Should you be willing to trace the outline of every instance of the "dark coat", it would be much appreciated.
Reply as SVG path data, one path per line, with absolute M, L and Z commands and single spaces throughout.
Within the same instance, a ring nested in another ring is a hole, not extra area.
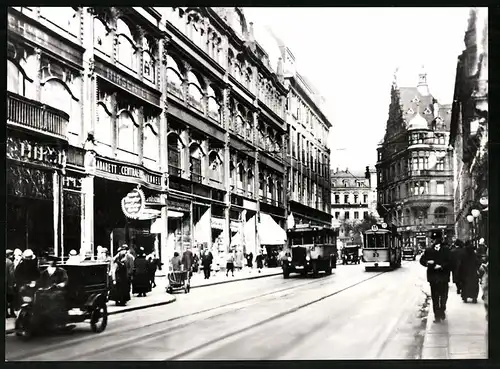
M 264 255 L 260 254 L 259 253 L 256 257 L 256 262 L 257 268 L 261 269 L 262 268 L 263 268 Z
M 14 295 L 15 278 L 14 271 L 14 265 L 13 261 L 6 257 L 5 282 L 6 280 L 6 290 L 7 296 L 11 296 Z
M 205 267 L 207 267 L 211 265 L 213 260 L 213 256 L 211 252 L 209 250 L 208 252 L 204 251 L 201 256 L 202 265 Z
M 143 257 L 137 257 L 134 261 L 134 271 L 132 285 L 132 293 L 146 293 L 151 291 L 150 275 L 149 270 L 150 269 L 149 262 Z
M 185 271 L 190 271 L 192 266 L 194 262 L 194 259 L 193 254 L 190 250 L 186 250 L 183 254 L 181 262 L 182 262 Z
M 478 271 L 481 264 L 480 260 L 478 256 L 475 252 L 473 248 L 467 248 L 463 254 L 460 263 L 458 271 L 458 277 L 462 285 L 462 298 L 477 298 L 479 291 L 479 278 Z
M 459 282 L 459 278 L 458 277 L 459 273 L 460 263 L 463 257 L 465 250 L 463 247 L 454 247 L 450 252 L 452 268 L 451 271 L 452 271 L 453 281 L 455 283 Z
M 15 276 L 16 285 L 20 287 L 23 285 L 28 283 L 32 281 L 37 281 L 40 276 L 40 272 L 38 268 L 37 261 L 36 259 L 31 260 L 23 259 L 18 265 L 14 272 Z
M 62 268 L 56 266 L 56 269 L 52 275 L 49 275 L 47 270 L 41 273 L 39 280 L 37 282 L 37 288 L 45 288 L 62 283 L 66 285 L 68 284 L 68 276 L 66 271 Z
M 113 280 L 117 282 L 113 284 L 111 289 L 109 299 L 118 302 L 126 302 L 130 300 L 130 287 L 127 270 L 127 267 L 124 259 L 114 261 Z
M 450 251 L 448 247 L 441 245 L 441 246 L 438 252 L 434 246 L 426 249 L 420 259 L 420 264 L 425 267 L 427 267 L 427 278 L 428 282 L 432 283 L 437 282 L 449 282 L 450 278 L 450 273 L 452 265 L 451 260 Z M 432 259 L 435 263 L 432 265 L 428 265 L 427 262 Z M 435 265 L 440 265 L 442 269 L 436 269 Z

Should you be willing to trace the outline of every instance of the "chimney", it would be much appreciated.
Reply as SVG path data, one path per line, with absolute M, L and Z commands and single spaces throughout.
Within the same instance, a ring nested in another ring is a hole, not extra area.
M 253 22 L 249 22 L 248 39 L 248 41 L 253 42 L 255 41 L 254 34 L 253 26 Z
M 370 179 L 370 173 L 369 166 L 366 166 L 365 175 L 365 179 Z

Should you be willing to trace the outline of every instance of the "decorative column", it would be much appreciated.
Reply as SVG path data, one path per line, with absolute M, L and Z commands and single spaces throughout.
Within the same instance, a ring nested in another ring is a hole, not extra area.
M 87 252 L 93 252 L 94 246 L 94 175 L 90 174 L 82 179 L 82 191 L 84 195 L 83 210 L 84 227 L 83 231 L 82 240 L 82 244 L 80 250 L 81 256 Z M 110 246 L 110 252 L 113 248 L 112 244 L 108 246 Z
M 138 163 L 143 164 L 144 154 L 144 121 L 145 123 L 144 114 L 144 106 L 141 105 L 139 108 L 138 121 L 139 128 L 137 133 L 138 145 L 138 149 L 139 153 L 138 158 Z
M 229 130 L 230 108 L 229 104 L 230 100 L 231 88 L 228 83 L 224 89 L 223 104 L 223 122 L 226 132 L 225 136 L 224 153 L 224 186 L 226 190 L 225 205 L 226 205 L 225 212 L 225 226 L 224 231 L 225 236 L 223 241 L 225 250 L 229 250 L 230 246 L 230 217 L 231 195 L 230 161 L 231 161 L 230 150 L 230 137 Z M 225 77 L 227 83 L 228 76 L 226 72 Z
M 59 251 L 60 239 L 60 219 L 61 197 L 62 192 L 60 186 L 60 175 L 58 171 L 54 171 L 53 174 L 53 223 L 54 245 L 54 252 L 56 257 L 60 255 Z
M 36 93 L 36 99 L 37 101 L 41 101 L 41 81 L 42 77 L 41 58 L 42 52 L 40 48 L 35 48 L 35 54 L 36 56 L 35 61 L 35 65 L 34 67 L 37 72 L 35 75 L 34 81 Z
M 85 8 L 82 12 L 82 45 L 85 50 L 83 57 L 84 63 L 87 66 L 83 76 L 82 95 L 82 117 L 83 139 L 86 139 L 89 132 L 95 132 L 95 125 L 97 101 L 97 81 L 94 69 L 94 47 L 93 43 L 94 37 L 94 29 L 93 24 L 94 16 L 94 12 L 93 8 Z
M 169 256 L 173 254 L 173 250 L 168 250 L 168 205 L 167 207 L 169 182 L 168 165 L 168 111 L 167 88 L 167 75 L 166 71 L 167 65 L 167 52 L 170 39 L 166 37 L 159 43 L 159 54 L 161 57 L 161 61 L 158 72 L 159 78 L 159 82 L 162 92 L 163 97 L 160 101 L 160 106 L 163 110 L 160 116 L 159 134 L 160 148 L 160 170 L 162 173 L 162 194 L 161 196 L 163 205 L 161 209 L 161 220 L 162 230 L 160 238 L 160 247 L 161 251 L 158 255 L 161 262 L 168 266 Z

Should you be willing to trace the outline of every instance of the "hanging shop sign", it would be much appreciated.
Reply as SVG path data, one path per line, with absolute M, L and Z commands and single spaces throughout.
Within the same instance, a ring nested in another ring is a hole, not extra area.
M 160 195 L 162 194 L 156 194 L 154 195 L 148 196 L 146 199 L 146 205 L 155 205 L 157 206 L 166 204 L 166 202 L 162 196 Z
M 161 175 L 150 173 L 143 168 L 127 164 L 117 163 L 106 160 L 102 158 L 97 158 L 96 163 L 96 170 L 105 173 L 138 179 L 147 184 L 155 186 L 161 186 Z
M 80 178 L 68 176 L 64 176 L 62 182 L 63 180 L 63 188 L 68 189 L 80 191 L 82 188 L 82 179 Z
M 129 218 L 134 219 L 138 219 L 141 215 L 144 210 L 145 206 L 145 197 L 143 191 L 139 189 L 133 189 L 122 199 L 121 204 L 123 213 Z
M 225 220 L 224 218 L 220 218 L 212 217 L 211 220 L 211 228 L 214 229 L 223 230 L 224 228 Z
M 96 73 L 102 78 L 124 89 L 128 92 L 156 106 L 160 106 L 160 94 L 150 91 L 131 78 L 127 76 L 123 73 L 118 72 L 112 69 L 112 67 L 106 65 L 102 62 L 98 61 L 95 61 L 94 69 Z
M 65 166 L 67 157 L 66 150 L 53 146 L 41 143 L 38 143 L 30 140 L 11 137 L 7 137 L 7 158 L 20 161 L 46 165 L 54 167 L 61 167 Z

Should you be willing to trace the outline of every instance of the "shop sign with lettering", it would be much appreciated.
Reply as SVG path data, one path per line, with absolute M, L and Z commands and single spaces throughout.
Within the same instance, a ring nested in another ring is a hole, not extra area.
M 153 174 L 146 171 L 142 168 L 124 164 L 118 163 L 113 163 L 97 157 L 96 166 L 96 170 L 106 173 L 127 177 L 136 178 L 140 180 L 145 183 L 150 184 L 154 186 L 161 186 L 161 175 Z
M 65 166 L 67 155 L 65 150 L 60 148 L 45 144 L 35 142 L 25 139 L 21 139 L 13 137 L 7 137 L 7 158 L 15 160 L 40 164 L 44 164 L 50 166 L 62 167 Z
M 99 76 L 120 87 L 126 90 L 130 93 L 139 97 L 147 101 L 156 106 L 160 106 L 160 94 L 155 94 L 131 79 L 123 74 L 114 70 L 110 67 L 99 61 L 95 61 L 95 71 Z
M 122 199 L 121 204 L 123 213 L 129 218 L 138 219 L 143 211 L 145 207 L 145 197 L 143 191 L 139 189 L 133 189 Z
M 185 202 L 172 199 L 168 199 L 167 201 L 168 209 L 175 210 L 179 210 L 185 212 L 189 212 L 190 210 L 190 204 L 189 202 Z
M 212 217 L 211 220 L 211 228 L 214 229 L 223 230 L 224 228 L 225 220 L 224 218 L 220 218 Z
M 82 188 L 82 179 L 80 178 L 66 176 L 64 177 L 63 178 L 63 187 L 67 189 L 76 190 L 81 190 Z
M 156 205 L 164 205 L 164 203 L 162 200 L 162 199 L 161 195 L 157 194 L 159 195 L 152 195 L 148 197 L 147 196 L 146 202 L 147 204 Z

